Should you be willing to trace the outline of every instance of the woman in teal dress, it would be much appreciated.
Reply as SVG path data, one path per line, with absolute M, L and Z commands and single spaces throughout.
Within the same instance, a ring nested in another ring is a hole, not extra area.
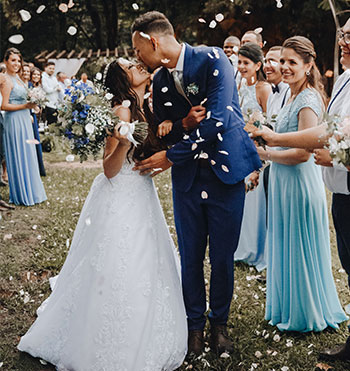
M 283 331 L 296 331 L 300 332 L 321 331 L 328 327 L 338 328 L 338 324 L 347 319 L 339 301 L 332 274 L 328 219 L 326 197 L 320 169 L 314 162 L 313 156 L 305 150 L 282 148 L 264 150 L 259 147 L 259 153 L 262 158 L 273 161 L 270 172 L 268 218 L 268 230 L 267 245 L 268 249 L 266 319 Z M 291 98 L 278 116 L 276 124 L 276 132 L 292 132 L 316 126 L 324 108 L 323 98 L 324 94 L 320 81 L 320 75 L 315 63 L 316 55 L 311 41 L 304 37 L 297 36 L 286 40 L 283 45 L 281 60 L 283 81 L 289 84 L 291 89 Z
M 4 144 L 6 161 L 8 173 L 10 194 L 10 203 L 28 206 L 43 202 L 47 199 L 43 184 L 40 177 L 37 157 L 30 113 L 30 109 L 35 108 L 35 104 L 27 103 L 27 88 L 21 79 L 17 75 L 21 68 L 22 62 L 22 57 L 19 51 L 14 48 L 10 48 L 5 53 L 4 59 L 7 68 L 6 83 L 2 86 L 1 91 L 3 98 L 2 108 L 5 112 L 4 119 Z

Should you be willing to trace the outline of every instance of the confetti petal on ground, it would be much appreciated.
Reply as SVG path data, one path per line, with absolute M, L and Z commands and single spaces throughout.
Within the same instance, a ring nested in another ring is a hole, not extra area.
M 74 157 L 75 159 L 74 155 L 71 154 L 66 156 L 66 160 L 67 162 L 71 162 L 74 161 Z
M 132 6 L 133 9 L 135 10 L 139 10 L 139 7 L 137 3 L 133 3 Z
M 276 335 L 274 335 L 273 339 L 275 342 L 279 342 L 280 341 L 280 337 L 277 333 Z
M 220 22 L 224 20 L 224 15 L 222 13 L 218 13 L 217 15 L 216 13 L 215 20 L 218 22 Z
M 289 367 L 287 366 L 283 366 L 281 369 L 281 371 L 288 371 L 289 369 Z
M 216 128 L 217 127 L 223 126 L 223 123 L 221 122 L 217 122 L 216 124 Z
M 172 106 L 172 103 L 171 102 L 168 102 L 164 103 L 164 106 L 170 106 L 168 107 Z
M 217 23 L 215 20 L 212 20 L 209 25 L 209 28 L 214 29 L 216 27 Z
M 199 17 L 198 22 L 202 23 L 206 23 L 206 20 L 202 18 L 200 18 Z
M 164 94 L 165 93 L 168 91 L 168 87 L 162 87 L 161 90 Z
M 226 172 L 229 172 L 229 168 L 228 170 L 227 166 L 223 165 L 221 165 L 222 170 Z
M 223 138 L 220 132 L 219 134 L 218 132 L 217 136 L 220 141 L 223 141 Z
M 74 36 L 77 32 L 77 28 L 73 26 L 70 26 L 67 31 L 68 34 L 72 36 Z
M 26 22 L 30 20 L 31 19 L 31 15 L 29 11 L 22 9 L 20 10 L 19 11 L 20 15 L 24 23 L 25 22 Z
M 58 8 L 61 12 L 66 13 L 68 10 L 68 5 L 64 3 L 61 3 L 58 7 Z
M 230 357 L 230 355 L 228 353 L 224 352 L 220 355 L 220 358 L 224 358 L 225 359 Z
M 170 61 L 170 59 L 166 58 L 162 59 L 161 58 L 161 62 L 165 64 L 168 64 Z
M 37 228 L 37 225 L 33 225 L 32 228 L 34 230 L 38 229 Z
M 193 143 L 191 147 L 192 151 L 194 151 L 198 146 L 198 144 L 194 143 Z
M 129 108 L 131 104 L 131 101 L 129 100 L 125 100 L 122 102 L 122 106 L 126 108 Z
M 256 351 L 255 354 L 255 355 L 257 358 L 261 358 L 262 357 L 262 353 L 260 351 Z
M 143 37 L 149 40 L 151 40 L 151 39 L 150 35 L 147 34 L 141 31 L 140 33 L 141 37 Z
M 23 36 L 21 34 L 18 34 L 10 36 L 8 40 L 10 43 L 17 44 L 21 44 L 24 40 Z
M 218 76 L 219 74 L 219 70 L 215 69 L 213 73 L 213 76 Z
M 9 234 L 5 234 L 3 238 L 3 240 L 8 240 L 12 239 L 12 234 L 11 233 Z
M 206 191 L 202 191 L 201 194 L 201 198 L 204 199 L 208 199 L 208 195 Z

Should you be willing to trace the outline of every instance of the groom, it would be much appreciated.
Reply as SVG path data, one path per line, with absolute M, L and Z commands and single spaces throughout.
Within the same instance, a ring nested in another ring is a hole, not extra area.
M 203 267 L 207 243 L 209 237 L 209 254 L 211 266 L 209 317 L 211 328 L 211 348 L 219 354 L 233 351 L 233 343 L 227 334 L 226 328 L 233 291 L 234 253 L 238 245 L 245 194 L 244 177 L 258 169 L 261 165 L 253 143 L 243 129 L 244 125 L 238 102 L 238 97 L 231 64 L 221 49 L 210 47 L 202 47 L 194 48 L 186 44 L 181 44 L 176 40 L 172 25 L 162 13 L 152 11 L 142 15 L 136 19 L 132 27 L 132 40 L 135 51 L 139 59 L 153 71 L 161 66 L 154 78 L 153 93 L 153 109 L 157 125 L 166 120 L 171 120 L 172 129 L 165 138 L 172 146 L 169 150 L 159 152 L 136 165 L 135 170 L 140 170 L 142 174 L 151 173 L 155 175 L 172 166 L 174 213 L 181 259 L 183 292 L 188 320 L 189 337 L 188 342 L 188 353 L 201 354 L 204 346 L 203 331 L 206 321 L 206 296 Z

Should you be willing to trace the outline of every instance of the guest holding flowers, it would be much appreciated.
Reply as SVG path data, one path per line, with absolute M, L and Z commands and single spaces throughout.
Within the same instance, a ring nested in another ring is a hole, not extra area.
M 34 137 L 39 143 L 35 144 L 36 148 L 37 155 L 40 174 L 42 176 L 46 176 L 46 173 L 44 165 L 42 152 L 42 148 L 39 131 L 38 120 L 37 114 L 41 115 L 42 111 L 42 107 L 37 110 L 31 110 L 31 114 L 33 118 L 33 131 Z M 41 84 L 42 74 L 41 70 L 36 67 L 33 67 L 30 73 L 30 80 L 28 84 L 29 88 L 41 88 Z
M 315 165 L 313 157 L 305 150 L 301 149 L 279 148 L 275 150 L 258 148 L 258 152 L 263 159 L 272 161 L 269 185 L 269 194 L 275 197 L 269 199 L 268 216 L 268 232 L 267 245 L 268 251 L 266 319 L 283 331 L 321 331 L 327 327 L 338 328 L 338 323 L 345 321 L 347 318 L 340 305 L 332 275 L 327 208 L 325 190 L 322 182 L 321 169 Z M 316 126 L 324 108 L 325 97 L 320 74 L 315 63 L 316 55 L 312 42 L 305 37 L 298 36 L 287 39 L 284 43 L 281 54 L 281 69 L 284 81 L 290 85 L 291 97 L 278 116 L 276 124 L 277 133 L 295 132 Z
M 36 152 L 34 145 L 34 139 L 30 113 L 30 109 L 36 108 L 35 104 L 27 102 L 27 88 L 19 76 L 22 65 L 22 57 L 20 52 L 15 48 L 10 48 L 5 53 L 4 60 L 7 68 L 6 81 L 1 88 L 1 92 L 3 99 L 2 108 L 5 112 L 4 119 L 4 143 L 10 190 L 10 203 L 28 206 L 43 202 L 47 199 L 43 185 L 40 178 L 39 170 Z

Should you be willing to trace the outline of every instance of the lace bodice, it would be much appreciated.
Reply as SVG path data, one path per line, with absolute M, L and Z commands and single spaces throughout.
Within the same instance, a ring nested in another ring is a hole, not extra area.
M 256 95 L 256 82 L 254 85 L 248 86 L 245 81 L 245 79 L 243 80 L 239 92 L 239 101 L 241 108 L 243 114 L 247 114 L 248 110 L 249 111 L 253 112 L 258 111 L 262 112 L 262 109 L 257 100 Z
M 14 77 L 9 75 L 13 84 L 13 87 L 10 93 L 9 102 L 11 104 L 23 104 L 27 102 L 28 91 L 23 82 L 21 81 L 20 81 L 18 77 Z

